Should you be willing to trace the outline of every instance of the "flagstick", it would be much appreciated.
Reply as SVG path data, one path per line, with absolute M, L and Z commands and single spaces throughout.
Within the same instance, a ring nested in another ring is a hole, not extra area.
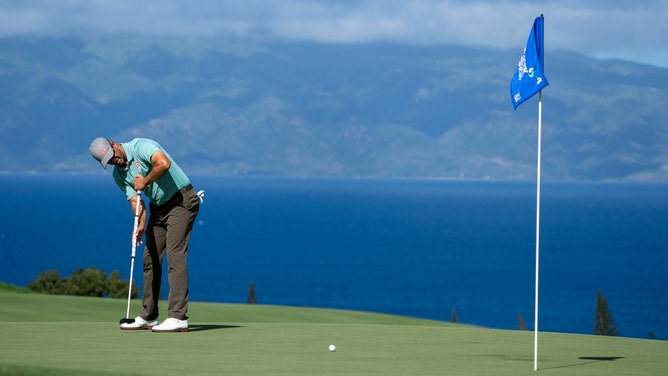
M 538 112 L 538 142 L 537 165 L 537 183 L 536 216 L 536 226 L 535 277 L 535 306 L 534 335 L 534 371 L 538 371 L 538 309 L 539 287 L 539 267 L 540 213 L 540 204 L 541 172 L 541 150 L 542 144 L 541 140 L 542 128 L 542 89 L 539 93 Z

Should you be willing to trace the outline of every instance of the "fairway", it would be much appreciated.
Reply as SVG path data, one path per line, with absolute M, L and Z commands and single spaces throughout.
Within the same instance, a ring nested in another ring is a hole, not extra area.
M 123 314 L 123 300 L 64 297 L 0 292 L 0 373 L 38 375 L 94 374 L 101 375 L 220 375 L 478 375 L 512 375 L 533 374 L 533 332 L 496 330 L 388 315 L 334 310 L 251 305 L 192 303 L 190 333 L 154 333 L 147 331 L 120 331 L 117 322 Z M 668 342 L 610 337 L 541 333 L 539 365 L 541 375 L 599 375 L 622 374 L 664 375 L 668 366 Z M 336 352 L 328 351 L 329 344 L 336 344 Z

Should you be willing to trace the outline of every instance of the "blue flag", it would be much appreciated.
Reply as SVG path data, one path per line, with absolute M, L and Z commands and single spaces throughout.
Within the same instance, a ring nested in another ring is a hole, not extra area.
M 543 27 L 544 19 L 542 15 L 535 19 L 532 30 L 529 36 L 524 52 L 519 61 L 518 66 L 510 84 L 510 93 L 512 102 L 515 109 L 522 103 L 536 94 L 549 84 L 543 73 Z

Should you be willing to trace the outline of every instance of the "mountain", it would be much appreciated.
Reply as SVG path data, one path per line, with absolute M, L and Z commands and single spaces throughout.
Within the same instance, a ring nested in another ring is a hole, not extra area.
M 537 131 L 537 98 L 532 99 L 513 112 L 508 86 L 521 52 L 453 46 L 422 47 L 387 44 L 348 45 L 280 42 L 221 37 L 206 39 L 153 38 L 121 34 L 113 37 L 15 38 L 0 39 L 0 172 L 99 172 L 99 166 L 86 152 L 91 140 L 101 135 L 122 142 L 137 136 L 157 139 L 188 173 L 218 175 L 256 175 L 350 177 L 405 177 L 525 180 L 536 179 Z M 595 180 L 668 181 L 668 113 L 664 105 L 668 90 L 668 69 L 614 60 L 596 60 L 576 53 L 546 50 L 546 72 L 550 85 L 543 91 L 542 175 L 545 180 Z

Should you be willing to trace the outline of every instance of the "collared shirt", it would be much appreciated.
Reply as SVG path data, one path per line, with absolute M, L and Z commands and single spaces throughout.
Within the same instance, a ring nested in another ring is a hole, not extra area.
M 113 175 L 115 182 L 124 193 L 128 201 L 138 194 L 134 188 L 134 180 L 137 175 L 147 176 L 151 171 L 153 167 L 151 160 L 152 155 L 158 151 L 162 151 L 170 161 L 171 165 L 168 171 L 160 178 L 156 181 L 147 185 L 143 192 L 153 204 L 160 205 L 166 202 L 176 193 L 181 189 L 187 186 L 190 182 L 188 178 L 182 170 L 159 144 L 152 140 L 144 138 L 136 138 L 131 141 L 126 143 L 121 143 L 127 156 L 128 162 L 128 166 L 122 166 L 118 165 L 114 167 Z

